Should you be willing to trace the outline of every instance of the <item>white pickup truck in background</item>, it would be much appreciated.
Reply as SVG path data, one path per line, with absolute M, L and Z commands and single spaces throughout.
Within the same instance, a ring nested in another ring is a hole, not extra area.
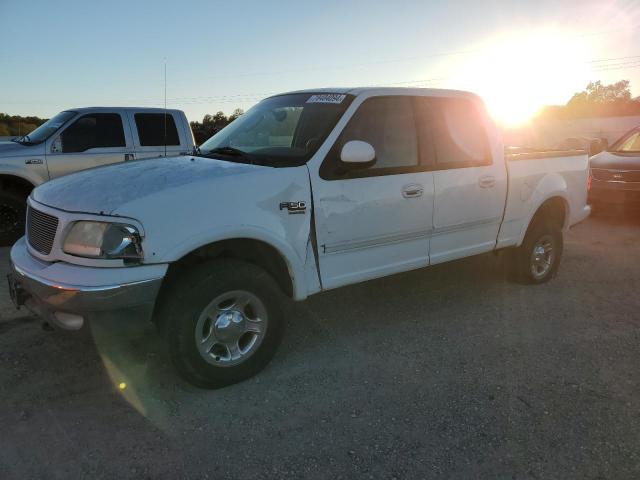
M 70 173 L 98 166 L 142 158 L 191 154 L 194 147 L 193 136 L 185 114 L 179 110 L 127 107 L 91 107 L 67 110 L 56 115 L 32 132 L 10 142 L 0 142 L 0 246 L 10 245 L 23 234 L 26 205 L 26 199 L 33 188 L 51 179 Z
M 502 142 L 480 99 L 472 94 L 449 90 L 367 88 L 294 92 L 267 98 L 203 144 L 194 155 L 121 164 L 69 175 L 36 188 L 30 195 L 26 237 L 16 243 L 11 252 L 13 271 L 9 284 L 16 306 L 25 305 L 52 324 L 73 329 L 104 315 L 153 319 L 166 339 L 175 368 L 192 384 L 212 388 L 234 383 L 259 372 L 274 355 L 284 328 L 282 304 L 287 299 L 301 300 L 324 290 L 491 251 L 507 249 L 514 278 L 525 283 L 543 283 L 553 277 L 561 260 L 564 230 L 588 216 L 587 195 L 588 159 L 585 152 L 525 153 L 505 157 Z

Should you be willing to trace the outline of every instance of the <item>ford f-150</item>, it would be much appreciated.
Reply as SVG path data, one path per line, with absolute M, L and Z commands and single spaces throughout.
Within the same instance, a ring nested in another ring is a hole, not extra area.
M 194 384 L 211 389 L 239 381 L 260 371 L 274 355 L 283 333 L 283 301 L 300 300 L 325 290 L 483 253 L 505 249 L 516 280 L 534 285 L 550 280 L 558 269 L 563 249 L 563 231 L 587 217 L 588 156 L 585 152 L 524 153 L 505 156 L 500 137 L 478 96 L 460 91 L 421 89 L 358 88 L 291 92 L 266 98 L 203 144 L 193 155 L 128 162 L 72 174 L 43 184 L 30 193 L 25 234 L 11 249 L 13 272 L 9 280 L 13 299 L 55 325 L 73 330 L 103 315 L 153 319 L 166 340 L 172 360 L 182 377 Z

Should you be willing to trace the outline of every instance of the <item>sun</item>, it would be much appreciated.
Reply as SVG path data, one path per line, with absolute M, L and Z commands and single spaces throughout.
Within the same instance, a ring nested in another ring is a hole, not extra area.
M 484 100 L 491 115 L 500 126 L 511 127 L 525 125 L 542 106 L 549 104 L 564 104 L 574 92 L 582 86 L 588 77 L 587 60 L 588 48 L 583 37 L 555 29 L 542 29 L 537 31 L 504 33 L 474 48 L 475 53 L 459 61 L 458 67 L 454 67 L 453 83 L 457 86 L 478 93 Z

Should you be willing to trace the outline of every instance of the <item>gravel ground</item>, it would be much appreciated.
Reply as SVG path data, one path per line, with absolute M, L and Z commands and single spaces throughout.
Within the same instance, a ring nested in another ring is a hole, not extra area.
M 495 256 L 484 256 L 328 292 L 291 306 L 288 331 L 278 356 L 264 372 L 249 381 L 217 391 L 196 390 L 179 381 L 171 369 L 162 344 L 151 324 L 97 325 L 80 332 L 44 332 L 35 318 L 10 307 L 6 287 L 0 289 L 0 478 L 301 478 L 608 478 L 640 478 L 640 294 L 640 218 L 592 217 L 567 234 L 565 256 L 557 278 L 542 287 L 527 287 L 508 283 Z M 0 274 L 8 270 L 8 249 L 0 249 Z

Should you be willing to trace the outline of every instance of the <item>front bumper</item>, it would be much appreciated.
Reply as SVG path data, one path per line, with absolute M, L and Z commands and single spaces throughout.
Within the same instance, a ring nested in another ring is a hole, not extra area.
M 69 329 L 80 329 L 85 321 L 104 313 L 116 313 L 122 315 L 134 313 L 138 316 L 150 318 L 163 279 L 168 268 L 166 264 L 116 268 L 101 268 L 77 266 L 62 262 L 48 263 L 35 258 L 28 252 L 25 239 L 21 238 L 11 249 L 12 275 L 10 282 L 14 287 L 14 296 L 17 307 L 23 305 L 46 321 L 62 328 Z

